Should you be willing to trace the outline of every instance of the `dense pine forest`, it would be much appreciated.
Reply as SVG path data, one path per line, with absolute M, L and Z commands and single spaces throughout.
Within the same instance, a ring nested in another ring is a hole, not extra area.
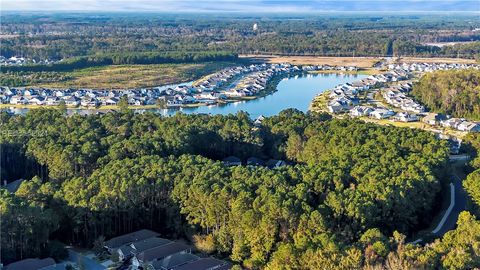
M 428 73 L 423 76 L 418 83 L 414 85 L 412 93 L 416 98 L 428 107 L 432 111 L 445 113 L 457 117 L 463 117 L 480 120 L 480 70 L 472 70 L 444 71 L 439 71 L 432 73 Z
M 0 115 L 1 129 L 0 133 L 2 177 L 11 180 L 21 178 L 32 179 L 23 183 L 15 194 L 0 190 L 0 202 L 2 218 L 2 261 L 6 262 L 27 257 L 48 256 L 59 258 L 65 255 L 61 243 L 89 247 L 102 236 L 109 237 L 141 228 L 150 228 L 161 232 L 164 237 L 193 239 L 202 251 L 222 256 L 243 267 L 255 269 L 345 269 L 378 267 L 435 269 L 441 267 L 452 269 L 467 269 L 479 265 L 480 224 L 471 211 L 460 214 L 457 228 L 432 244 L 424 247 L 406 243 L 406 237 L 428 226 L 438 207 L 437 203 L 448 165 L 448 146 L 428 132 L 370 124 L 355 120 L 332 119 L 328 114 L 307 114 L 291 109 L 264 120 L 261 126 L 255 125 L 247 113 L 223 116 L 177 114 L 171 117 L 162 117 L 151 113 L 137 114 L 127 110 L 115 113 L 84 116 L 67 116 L 62 109 L 39 109 L 30 111 L 24 116 Z M 250 157 L 281 159 L 287 161 L 288 166 L 272 169 L 256 166 L 226 166 L 221 160 L 231 154 L 245 160 Z M 478 202 L 478 181 L 470 180 L 468 190 L 472 190 L 473 201 Z M 478 178 L 477 172 L 469 178 Z
M 176 55 L 197 52 L 209 54 L 211 52 L 226 51 L 232 54 L 275 54 L 298 55 L 348 56 L 378 56 L 393 55 L 397 56 L 454 57 L 473 58 L 480 54 L 480 32 L 476 31 L 478 18 L 473 15 L 461 15 L 445 17 L 441 15 L 347 15 L 343 14 L 293 15 L 263 15 L 231 14 L 227 15 L 211 14 L 159 14 L 95 13 L 91 14 L 77 13 L 66 14 L 56 13 L 39 13 L 11 14 L 7 12 L 2 15 L 2 38 L 1 55 L 8 57 L 13 56 L 22 56 L 40 60 L 51 59 L 55 60 L 82 57 L 73 61 L 81 65 L 88 60 L 91 65 L 104 62 L 129 63 L 146 62 L 144 53 Z M 438 47 L 427 44 L 437 42 L 468 42 L 450 46 Z M 181 59 L 192 60 L 188 57 L 175 57 L 174 61 Z M 252 26 L 255 22 L 258 26 L 255 31 Z
M 201 52 L 169 52 L 157 53 L 151 52 L 141 53 L 124 53 L 102 54 L 98 54 L 91 56 L 84 56 L 69 58 L 67 60 L 52 64 L 46 65 L 40 65 L 32 64 L 21 66 L 10 66 L 2 67 L 2 72 L 33 72 L 56 71 L 70 71 L 83 68 L 99 66 L 133 64 L 155 64 L 178 63 L 196 63 L 214 61 L 235 61 L 239 59 L 237 54 L 221 51 L 203 51 Z

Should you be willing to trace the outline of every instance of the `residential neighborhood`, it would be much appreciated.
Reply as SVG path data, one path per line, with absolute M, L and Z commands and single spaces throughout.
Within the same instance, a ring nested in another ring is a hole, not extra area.
M 328 92 L 328 101 L 326 108 L 330 113 L 337 114 L 342 114 L 346 113 L 352 117 L 367 117 L 378 120 L 385 119 L 389 119 L 400 122 L 417 122 L 421 120 L 428 125 L 441 127 L 466 132 L 480 132 L 480 123 L 439 114 L 427 113 L 425 107 L 421 104 L 417 102 L 409 95 L 412 89 L 414 80 L 425 73 L 440 70 L 465 69 L 479 69 L 479 65 L 467 64 L 438 64 L 418 63 L 404 64 L 390 64 L 386 73 L 370 76 L 357 82 L 339 85 Z M 374 97 L 378 93 L 381 97 L 381 101 L 376 100 Z
M 192 247 L 181 242 L 177 242 L 162 238 L 159 238 L 159 234 L 150 230 L 144 229 L 112 238 L 105 242 L 105 248 L 111 256 L 118 257 L 118 264 L 127 265 L 129 269 L 170 270 L 184 269 L 199 270 L 209 270 L 218 269 L 216 270 L 230 269 L 231 265 L 227 262 L 210 257 L 200 257 L 192 253 Z
M 21 66 L 27 64 L 51 64 L 59 62 L 59 61 L 50 60 L 48 59 L 37 61 L 35 59 L 25 58 L 27 57 L 14 56 L 10 57 L 0 56 L 0 65 L 5 66 Z
M 161 104 L 166 107 L 178 107 L 204 105 L 208 105 L 227 102 L 232 99 L 255 96 L 266 89 L 268 84 L 274 77 L 287 75 L 296 72 L 304 72 L 322 70 L 354 71 L 357 67 L 349 66 L 297 66 L 289 64 L 267 64 L 263 63 L 227 68 L 207 76 L 191 84 L 178 84 L 178 85 L 136 89 L 57 89 L 26 87 L 0 87 L 0 104 L 7 104 L 17 106 L 57 106 L 63 103 L 68 107 L 74 108 L 78 107 L 89 108 L 94 108 L 102 106 L 117 106 L 122 98 L 126 96 L 129 106 L 153 106 Z
M 126 97 L 129 105 L 136 106 L 155 105 L 161 103 L 169 107 L 180 107 L 195 104 L 212 104 L 224 101 L 228 98 L 235 98 L 256 95 L 267 87 L 268 82 L 276 75 L 283 75 L 300 70 L 299 66 L 293 66 L 289 64 L 257 64 L 248 66 L 228 68 L 212 74 L 192 85 L 182 84 L 170 87 L 159 87 L 136 89 L 55 89 L 24 87 L 18 88 L 0 87 L 0 104 L 48 106 L 57 106 L 63 102 L 68 107 L 88 107 L 93 108 L 101 106 L 117 106 L 122 97 Z
M 6 265 L 3 269 L 8 270 L 54 270 L 77 269 L 125 269 L 134 270 L 138 269 L 151 270 L 226 270 L 231 268 L 231 264 L 225 261 L 210 257 L 194 254 L 193 247 L 183 243 L 161 238 L 159 233 L 147 229 L 143 229 L 112 238 L 104 242 L 104 252 L 99 254 L 91 251 L 83 251 L 82 254 L 78 251 L 71 250 L 68 252 L 76 256 L 70 255 L 68 259 L 60 262 L 56 262 L 51 258 L 40 259 L 36 258 L 29 258 Z
M 360 1 L 212 0 L 0 0 L 0 270 L 321 270 L 480 269 L 480 0 L 364 0 Z

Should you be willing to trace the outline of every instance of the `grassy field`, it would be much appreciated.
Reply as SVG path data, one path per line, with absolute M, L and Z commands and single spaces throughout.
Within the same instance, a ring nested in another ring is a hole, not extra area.
M 477 62 L 473 59 L 453 58 L 428 58 L 408 57 L 403 57 L 399 59 L 398 58 L 397 62 L 408 63 L 453 63 L 470 64 L 474 64 Z
M 98 67 L 82 69 L 69 72 L 65 72 L 69 79 L 62 81 L 36 84 L 30 86 L 37 86 L 55 88 L 68 88 L 66 87 L 79 88 L 108 89 L 119 89 L 156 86 L 184 82 L 194 80 L 223 68 L 234 65 L 234 63 L 224 62 L 207 62 L 209 63 L 187 64 L 165 64 L 143 65 L 118 65 Z
M 368 68 L 372 67 L 375 63 L 381 60 L 381 58 L 367 57 L 327 57 L 305 56 L 282 56 L 260 55 L 242 55 L 239 57 L 260 61 L 264 61 L 270 63 L 284 63 L 286 62 L 297 65 L 321 65 L 344 66 L 356 66 L 362 68 Z
M 321 65 L 344 66 L 356 66 L 360 68 L 371 68 L 377 62 L 383 59 L 379 57 L 331 57 L 309 56 L 287 56 L 265 55 L 241 55 L 241 59 L 250 59 L 253 61 L 264 61 L 270 63 L 285 63 L 285 62 L 298 65 Z M 449 58 L 430 58 L 408 57 L 397 58 L 398 62 L 412 63 L 416 62 L 427 63 L 460 63 L 471 64 L 475 63 L 475 59 Z

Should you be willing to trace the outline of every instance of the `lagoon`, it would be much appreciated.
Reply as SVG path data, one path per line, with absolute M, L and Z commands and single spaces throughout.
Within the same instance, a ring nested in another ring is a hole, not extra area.
M 278 114 L 279 112 L 288 108 L 294 108 L 304 112 L 308 111 L 309 105 L 315 96 L 340 84 L 360 80 L 367 77 L 366 75 L 325 74 L 306 74 L 282 79 L 277 86 L 277 91 L 267 96 L 252 100 L 242 101 L 227 104 L 206 106 L 188 108 L 157 110 L 160 114 L 166 115 L 170 115 L 180 111 L 186 113 L 226 114 L 234 114 L 240 111 L 248 112 L 252 118 L 256 118 L 261 115 L 266 116 L 270 116 Z

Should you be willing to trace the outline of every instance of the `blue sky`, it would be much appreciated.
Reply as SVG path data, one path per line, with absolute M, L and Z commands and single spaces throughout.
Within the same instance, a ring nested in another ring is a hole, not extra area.
M 387 11 L 394 12 L 398 11 L 402 12 L 413 11 L 420 12 L 441 11 L 445 12 L 458 11 L 480 12 L 480 0 L 374 0 L 370 1 L 358 0 L 312 0 L 308 1 L 304 0 L 291 1 L 281 0 L 241 0 L 239 1 L 227 0 L 114 0 L 1 0 L 1 10 L 41 11 L 57 10 L 68 11 L 163 11 L 170 12 L 174 11 L 189 12 L 195 11 L 202 12 L 218 11 L 237 12 L 313 12 L 340 11 Z

